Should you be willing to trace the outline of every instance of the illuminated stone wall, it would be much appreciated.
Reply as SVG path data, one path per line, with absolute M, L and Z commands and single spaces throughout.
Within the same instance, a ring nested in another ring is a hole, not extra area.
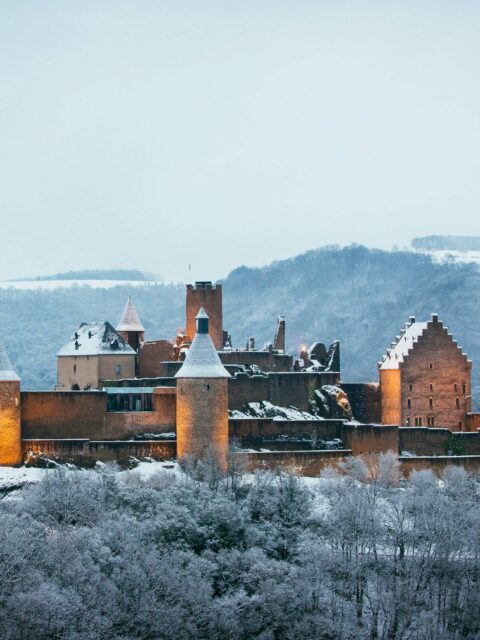
M 14 380 L 10 381 L 0 381 L 0 465 L 17 465 L 21 463 L 21 432 L 20 409 L 20 381 Z
M 188 456 L 200 458 L 206 455 L 214 455 L 221 467 L 226 468 L 228 453 L 228 378 L 178 378 L 177 383 L 176 421 L 177 443 L 177 452 L 179 459 Z
M 196 317 L 201 307 L 204 307 L 209 317 L 209 332 L 216 349 L 221 350 L 223 346 L 223 317 L 222 294 L 222 286 L 219 284 L 214 285 L 210 282 L 187 285 L 186 300 L 186 333 L 193 341 L 196 331 Z

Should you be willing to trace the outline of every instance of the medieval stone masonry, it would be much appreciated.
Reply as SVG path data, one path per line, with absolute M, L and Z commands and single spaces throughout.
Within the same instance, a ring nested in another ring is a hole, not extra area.
M 242 459 L 246 469 L 288 467 L 301 473 L 315 475 L 326 465 L 334 464 L 348 456 L 392 451 L 398 456 L 405 473 L 428 466 L 439 472 L 448 464 L 461 464 L 471 469 L 480 467 L 480 415 L 471 411 L 471 363 L 436 314 L 422 323 L 411 317 L 379 363 L 379 382 L 351 383 L 341 379 L 339 342 L 327 346 L 320 341 L 301 351 L 300 358 L 286 352 L 286 318 L 282 315 L 272 319 L 272 342 L 258 350 L 253 336 L 243 348 L 235 347 L 223 324 L 222 285 L 202 281 L 186 287 L 185 327 L 176 337 L 149 340 L 134 303 L 129 297 L 115 329 L 106 321 L 81 323 L 58 353 L 56 389 L 37 392 L 20 390 L 20 381 L 5 351 L 0 346 L 0 464 L 9 465 L 45 458 L 88 465 L 98 460 L 116 460 L 123 464 L 131 457 L 214 459 L 224 471 L 231 455 Z

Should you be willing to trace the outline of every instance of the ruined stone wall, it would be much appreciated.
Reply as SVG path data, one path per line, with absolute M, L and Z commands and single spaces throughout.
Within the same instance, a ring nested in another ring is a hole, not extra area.
M 159 340 L 157 341 L 150 341 L 145 343 L 139 353 L 137 364 L 137 376 L 145 378 L 152 378 L 165 376 L 162 364 L 165 361 L 171 361 L 173 358 L 173 343 L 167 340 Z
M 211 454 L 215 456 L 220 466 L 226 467 L 228 455 L 228 378 L 178 378 L 177 383 L 176 421 L 177 447 L 179 459 L 189 455 L 197 458 Z
M 342 440 L 346 448 L 351 449 L 354 456 L 381 453 L 391 451 L 397 454 L 399 449 L 398 426 L 391 426 L 360 424 L 350 424 L 348 423 L 343 425 L 342 432 Z
M 97 460 L 105 462 L 116 461 L 123 465 L 127 465 L 131 456 L 140 459 L 148 457 L 157 460 L 173 460 L 176 456 L 176 441 L 134 441 L 130 440 L 124 441 L 93 441 L 86 439 L 71 439 L 59 440 L 37 439 L 23 439 L 22 444 L 22 460 L 28 460 L 32 454 L 40 455 L 59 462 L 71 462 L 78 465 L 87 466 L 93 466 Z
M 346 383 L 342 382 L 340 386 L 347 394 L 353 414 L 355 420 L 367 424 L 375 423 L 379 424 L 382 422 L 381 415 L 381 398 L 380 385 L 377 383 Z
M 281 372 L 287 372 L 291 370 L 293 365 L 293 356 L 281 354 L 276 354 L 270 351 L 252 351 L 240 350 L 238 351 L 223 351 L 219 352 L 220 359 L 224 365 L 233 365 L 238 364 L 248 366 L 254 365 L 259 367 L 263 371 L 268 372 L 272 371 Z
M 450 457 L 444 456 L 419 457 L 409 458 L 411 457 L 400 458 L 400 469 L 403 476 L 408 477 L 414 471 L 429 470 L 433 471 L 436 475 L 441 476 L 447 467 L 454 466 L 460 466 L 471 472 L 476 473 L 480 472 L 480 455 L 476 456 L 454 456 Z
M 281 373 L 269 372 L 266 376 L 248 376 L 244 374 L 236 374 L 229 382 L 229 409 L 241 410 L 247 402 L 268 401 L 276 405 L 286 407 L 292 405 L 304 411 L 310 411 L 310 401 L 313 397 L 315 390 L 326 384 L 338 384 L 339 374 L 335 373 L 310 372 L 304 373 L 281 372 Z
M 0 465 L 17 465 L 21 463 L 21 444 L 20 440 L 21 436 L 20 425 L 20 380 L 8 380 L 6 381 L 0 381 Z
M 451 337 L 440 321 L 434 319 L 428 323 L 427 330 L 401 366 L 401 426 L 415 426 L 415 418 L 423 420 L 421 426 L 443 427 L 454 430 L 466 430 L 466 414 L 470 410 L 471 398 L 471 364 L 461 352 L 457 344 Z M 428 424 L 428 418 L 434 419 L 434 425 Z
M 196 283 L 194 285 L 188 284 L 186 292 L 186 333 L 193 341 L 196 331 L 196 316 L 203 305 L 209 317 L 209 332 L 216 349 L 219 350 L 223 348 L 223 317 L 222 286 L 219 284 L 214 285 L 210 282 Z
M 258 469 L 273 470 L 286 470 L 309 477 L 317 477 L 322 470 L 327 467 L 335 467 L 342 461 L 352 453 L 347 450 L 336 450 L 330 451 L 327 450 L 323 451 L 280 451 L 258 452 L 238 452 L 233 455 L 240 467 L 250 472 Z

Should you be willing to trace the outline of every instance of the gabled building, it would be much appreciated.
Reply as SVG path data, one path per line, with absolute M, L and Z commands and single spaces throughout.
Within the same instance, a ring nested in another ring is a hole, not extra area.
M 57 381 L 56 390 L 77 390 L 98 389 L 99 381 L 105 379 L 113 379 L 133 378 L 135 374 L 136 351 L 117 332 L 109 322 L 83 322 L 57 354 Z
M 471 363 L 438 317 L 434 314 L 429 322 L 418 322 L 412 316 L 379 364 L 381 395 L 381 415 L 383 424 L 396 424 L 402 426 L 444 427 L 454 430 L 465 430 L 467 426 L 467 414 L 471 409 Z

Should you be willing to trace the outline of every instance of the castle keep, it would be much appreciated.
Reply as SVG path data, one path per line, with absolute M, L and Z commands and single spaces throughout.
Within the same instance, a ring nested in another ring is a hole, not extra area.
M 339 342 L 328 346 L 318 341 L 296 357 L 286 352 L 286 319 L 280 314 L 271 341 L 259 350 L 251 337 L 244 348 L 236 348 L 223 325 L 222 285 L 202 281 L 186 287 L 185 327 L 172 339 L 149 340 L 133 302 L 129 297 L 115 329 L 108 321 L 82 322 L 58 353 L 57 361 L 57 384 L 54 391 L 20 391 L 20 382 L 4 350 L 0 349 L 0 464 L 13 465 L 40 457 L 91 465 L 95 460 L 117 460 L 123 463 L 132 458 L 212 458 L 225 470 L 232 445 L 248 467 L 292 467 L 302 473 L 315 475 L 324 466 L 353 455 L 395 451 L 405 472 L 427 466 L 441 470 L 442 465 L 455 463 L 476 468 L 480 465 L 480 415 L 471 412 L 471 363 L 436 315 L 424 323 L 411 318 L 379 363 L 379 382 L 353 383 L 341 379 Z

